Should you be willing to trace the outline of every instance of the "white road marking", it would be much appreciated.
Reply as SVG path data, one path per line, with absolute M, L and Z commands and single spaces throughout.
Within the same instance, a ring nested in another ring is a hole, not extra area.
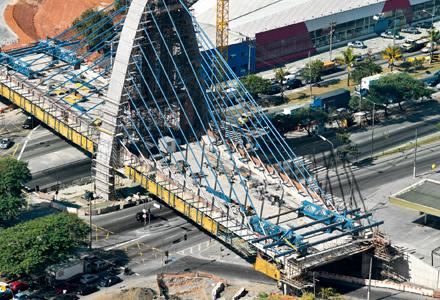
M 20 160 L 28 143 L 30 139 L 30 138 L 35 131 L 40 125 L 37 126 L 33 129 L 31 130 L 27 136 L 22 148 L 20 152 L 18 158 L 17 156 L 17 160 Z

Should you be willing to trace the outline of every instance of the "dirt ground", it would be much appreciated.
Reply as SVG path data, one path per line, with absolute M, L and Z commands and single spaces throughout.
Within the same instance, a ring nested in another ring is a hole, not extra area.
M 111 0 L 71 0 L 67 1 L 53 0 L 18 0 L 7 6 L 4 17 L 8 26 L 19 36 L 19 43 L 9 47 L 14 48 L 28 44 L 47 37 L 52 37 L 60 33 L 71 25 L 73 21 L 77 18 L 86 10 L 92 8 L 101 8 L 110 4 Z

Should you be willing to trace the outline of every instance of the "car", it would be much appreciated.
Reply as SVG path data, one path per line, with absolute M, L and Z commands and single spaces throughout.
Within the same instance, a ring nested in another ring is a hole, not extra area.
M 285 84 L 286 88 L 291 89 L 293 89 L 298 88 L 303 86 L 303 84 L 301 80 L 299 79 L 292 79 L 288 81 Z
M 11 147 L 13 143 L 11 139 L 9 138 L 4 138 L 0 139 L 0 149 L 7 149 Z
M 25 129 L 32 129 L 36 127 L 39 123 L 40 122 L 33 117 L 29 116 L 22 125 L 22 128 Z
M 271 85 L 265 93 L 265 94 L 269 95 L 273 95 L 281 93 L 282 89 L 282 87 L 278 84 L 275 84 Z
M 26 300 L 31 299 L 31 293 L 28 291 L 25 291 L 21 292 L 14 294 L 13 300 Z
M 381 32 L 381 37 L 384 38 L 391 39 L 395 38 L 393 39 L 399 39 L 403 38 L 397 33 L 396 33 L 392 34 L 394 33 L 390 30 L 388 30 L 386 31 L 382 33 Z
M 436 51 L 437 47 L 437 43 L 433 42 L 435 43 L 428 42 L 425 46 L 425 47 L 420 50 L 424 53 L 430 53 L 432 51 Z
M 100 277 L 94 274 L 85 274 L 81 277 L 80 281 L 81 283 L 86 284 L 94 283 L 98 281 Z
M 97 291 L 98 291 L 98 287 L 95 285 L 82 285 L 84 286 L 80 286 L 77 292 L 77 295 L 83 296 L 92 294 L 93 293 Z
M 427 78 L 423 79 L 423 81 L 427 86 L 432 87 L 436 87 L 440 82 L 440 76 L 434 76 L 436 75 L 432 76 L 431 76 Z
M 422 22 L 418 24 L 417 23 L 418 28 L 421 28 L 428 29 L 432 28 L 432 23 L 428 21 L 423 21 L 425 22 Z
M 98 285 L 101 287 L 109 287 L 121 282 L 122 282 L 122 279 L 120 277 L 116 276 L 104 276 L 98 283 Z
M 349 47 L 355 48 L 362 49 L 366 47 L 364 43 L 362 41 L 358 41 L 358 40 L 356 41 L 350 42 L 346 45 Z
M 26 283 L 21 281 L 14 281 L 10 283 L 9 282 L 9 286 L 12 291 L 14 294 L 20 292 L 20 291 L 24 291 L 28 289 L 29 289 L 29 284 Z
M 401 30 L 401 32 L 405 33 L 414 34 L 420 34 L 421 32 L 416 27 L 407 25 L 408 26 L 404 26 Z

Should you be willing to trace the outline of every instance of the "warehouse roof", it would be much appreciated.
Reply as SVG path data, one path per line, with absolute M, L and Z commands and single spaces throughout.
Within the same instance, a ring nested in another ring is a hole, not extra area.
M 385 0 L 350 0 L 346 1 L 336 0 L 254 0 L 250 1 L 236 0 L 230 0 L 230 30 L 234 32 L 239 32 L 247 36 L 253 37 L 256 33 L 278 28 L 293 24 L 316 19 L 372 5 L 380 5 L 383 7 Z M 205 24 L 215 25 L 216 19 L 216 4 L 217 0 L 199 0 L 193 7 L 195 16 L 200 24 Z M 352 15 L 351 18 L 357 18 Z
M 389 197 L 391 203 L 405 208 L 411 209 L 428 214 L 440 217 L 440 182 L 431 180 L 424 180 L 411 186 Z

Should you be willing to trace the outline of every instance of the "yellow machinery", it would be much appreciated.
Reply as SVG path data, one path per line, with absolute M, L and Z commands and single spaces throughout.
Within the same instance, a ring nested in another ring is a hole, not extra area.
M 219 51 L 226 61 L 228 60 L 228 40 L 229 18 L 229 0 L 217 0 L 217 6 L 216 29 L 216 45 Z

